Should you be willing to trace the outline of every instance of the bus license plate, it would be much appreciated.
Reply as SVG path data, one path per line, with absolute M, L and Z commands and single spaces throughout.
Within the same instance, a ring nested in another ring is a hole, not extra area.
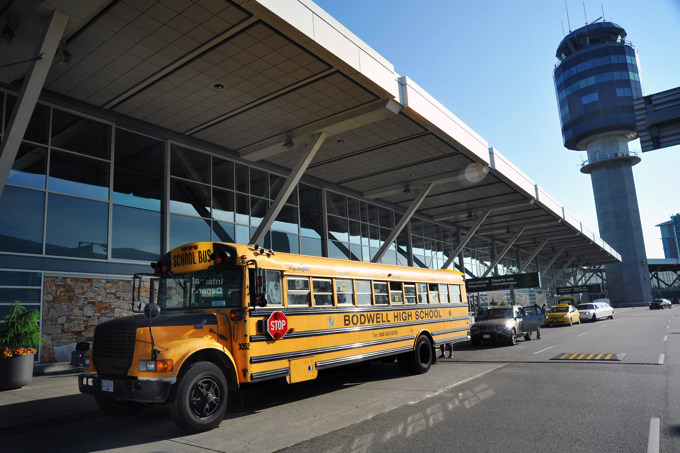
M 103 380 L 101 381 L 102 391 L 105 392 L 113 392 L 113 381 L 109 380 Z

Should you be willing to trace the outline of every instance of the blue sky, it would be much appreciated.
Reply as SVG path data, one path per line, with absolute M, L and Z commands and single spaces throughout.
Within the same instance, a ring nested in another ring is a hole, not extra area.
M 563 146 L 552 75 L 556 63 L 555 50 L 565 34 L 601 17 L 622 26 L 628 34 L 627 38 L 638 50 L 643 91 L 646 95 L 680 86 L 680 0 L 496 0 L 315 0 L 317 4 L 394 65 L 396 72 L 412 79 L 503 154 L 595 233 L 598 229 L 590 176 L 580 173 L 581 162 L 587 158 L 586 153 L 568 150 Z M 641 154 L 642 162 L 633 168 L 648 258 L 664 258 L 658 225 L 680 210 L 680 145 Z M 639 140 L 628 143 L 632 151 L 640 151 Z

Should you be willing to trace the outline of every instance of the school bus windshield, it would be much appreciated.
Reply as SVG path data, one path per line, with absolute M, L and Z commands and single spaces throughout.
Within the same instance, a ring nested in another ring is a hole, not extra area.
M 209 270 L 176 275 L 165 278 L 162 284 L 165 288 L 161 292 L 158 302 L 162 309 L 170 310 L 175 309 L 187 309 L 221 307 L 240 307 L 242 299 L 242 283 L 243 277 L 241 268 L 235 268 L 217 272 Z

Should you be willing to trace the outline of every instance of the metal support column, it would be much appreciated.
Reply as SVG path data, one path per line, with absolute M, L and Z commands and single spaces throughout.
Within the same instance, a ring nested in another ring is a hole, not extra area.
M 576 257 L 571 257 L 559 272 L 553 277 L 552 281 L 548 284 L 548 288 L 551 288 L 556 283 L 558 278 L 562 275 L 569 265 L 573 262 Z
M 548 271 L 552 265 L 557 259 L 564 251 L 565 249 L 563 248 L 561 249 L 560 249 L 546 265 L 544 271 L 539 274 L 543 277 Z
M 266 233 L 270 228 L 302 176 L 320 148 L 327 136 L 325 132 L 321 132 L 313 137 L 313 138 L 299 158 L 297 163 L 284 183 L 272 205 L 269 209 L 250 240 L 248 245 L 259 245 L 262 241 Z
M 393 243 L 427 196 L 433 187 L 434 183 L 430 183 L 423 186 L 418 194 L 409 207 L 385 241 L 374 257 L 371 261 L 375 263 L 380 261 L 392 243 Z
M 33 60 L 22 84 L 21 90 L 9 122 L 8 127 L 0 145 L 0 196 L 1 196 L 13 164 L 47 76 L 70 16 L 63 12 L 55 9 L 44 32 L 39 48 L 33 56 Z
M 516 235 L 509 241 L 500 253 L 495 259 L 493 263 L 486 270 L 481 277 L 483 278 L 487 276 L 502 259 L 509 250 L 514 244 L 524 231 L 526 227 L 524 227 L 518 231 Z
M 459 242 L 457 247 L 450 256 L 448 260 L 444 264 L 442 267 L 443 270 L 449 267 L 455 258 L 463 249 L 474 235 L 479 228 L 490 214 L 491 210 L 487 210 L 486 212 L 482 214 L 475 224 L 468 232 L 463 240 Z
M 544 239 L 535 249 L 531 254 L 524 265 L 519 269 L 519 273 L 523 273 L 526 268 L 527 268 L 538 254 L 542 248 L 546 245 L 549 240 L 550 239 Z

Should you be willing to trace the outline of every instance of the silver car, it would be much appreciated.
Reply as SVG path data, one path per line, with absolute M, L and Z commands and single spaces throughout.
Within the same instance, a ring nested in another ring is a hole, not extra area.
M 576 308 L 578 309 L 582 321 L 595 321 L 599 319 L 613 319 L 614 315 L 614 310 L 608 302 L 593 301 L 595 302 L 579 304 Z

